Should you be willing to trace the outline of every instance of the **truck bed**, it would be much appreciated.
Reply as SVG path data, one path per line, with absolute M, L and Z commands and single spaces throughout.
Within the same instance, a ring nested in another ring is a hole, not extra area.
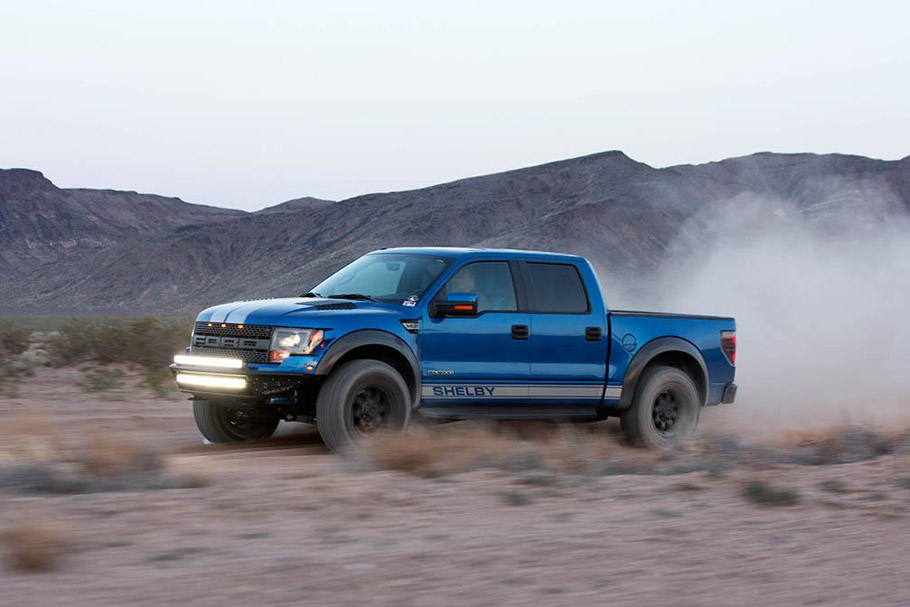
M 736 330 L 735 320 L 730 317 L 627 310 L 609 310 L 608 317 L 613 346 L 610 350 L 609 377 L 611 382 L 625 378 L 633 358 L 650 344 L 672 339 L 682 340 L 692 345 L 703 358 L 709 380 L 707 399 L 708 405 L 721 402 L 725 387 L 733 381 L 735 369 L 727 360 L 721 348 L 721 332 Z

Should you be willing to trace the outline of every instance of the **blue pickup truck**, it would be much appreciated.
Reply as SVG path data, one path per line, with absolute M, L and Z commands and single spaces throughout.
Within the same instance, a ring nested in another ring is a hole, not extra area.
M 192 395 L 195 422 L 205 438 L 218 444 L 270 437 L 281 420 L 315 423 L 326 444 L 336 450 L 375 430 L 405 428 L 415 416 L 437 420 L 480 418 L 503 419 L 599 420 L 618 415 L 625 434 L 635 443 L 656 449 L 674 445 L 695 431 L 702 406 L 733 402 L 736 347 L 735 324 L 733 318 L 609 310 L 592 266 L 582 257 L 529 251 L 447 248 L 400 248 L 375 251 L 355 260 L 299 297 L 237 302 L 210 307 L 197 316 L 190 346 L 170 365 L 179 389 Z

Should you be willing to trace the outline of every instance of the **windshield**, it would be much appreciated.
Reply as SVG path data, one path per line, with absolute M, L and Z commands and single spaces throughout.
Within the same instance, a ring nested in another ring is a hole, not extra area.
M 364 256 L 338 271 L 314 287 L 310 294 L 321 297 L 332 297 L 345 296 L 352 299 L 370 299 L 390 303 L 401 303 L 411 297 L 420 297 L 423 293 L 447 266 L 447 261 L 433 256 L 384 253 Z

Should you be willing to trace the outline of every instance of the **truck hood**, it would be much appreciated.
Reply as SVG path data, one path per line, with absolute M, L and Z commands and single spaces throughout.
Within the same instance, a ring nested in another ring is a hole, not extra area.
M 401 318 L 416 316 L 413 308 L 398 304 L 323 298 L 297 298 L 288 298 L 242 301 L 213 306 L 203 311 L 198 315 L 197 320 L 203 322 L 241 323 L 296 327 L 323 326 L 333 318 L 340 319 L 350 319 L 355 316 L 393 316 Z

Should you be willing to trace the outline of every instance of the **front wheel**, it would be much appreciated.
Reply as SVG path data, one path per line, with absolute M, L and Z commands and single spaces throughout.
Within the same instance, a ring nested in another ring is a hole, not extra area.
M 212 443 L 233 443 L 270 438 L 275 431 L 279 422 L 278 416 L 262 408 L 253 405 L 201 400 L 193 400 L 194 419 L 201 434 Z
M 339 450 L 364 436 L 383 429 L 400 430 L 406 426 L 410 418 L 410 395 L 407 384 L 398 372 L 391 366 L 381 361 L 364 359 L 347 362 L 335 369 L 323 385 L 318 395 L 316 407 L 316 424 L 323 441 L 333 450 Z
M 622 413 L 621 424 L 624 434 L 633 442 L 649 448 L 663 449 L 675 446 L 693 434 L 697 426 L 700 410 L 700 401 L 698 391 L 691 377 L 680 369 L 666 366 L 655 366 L 646 371 L 638 384 L 631 408 Z

